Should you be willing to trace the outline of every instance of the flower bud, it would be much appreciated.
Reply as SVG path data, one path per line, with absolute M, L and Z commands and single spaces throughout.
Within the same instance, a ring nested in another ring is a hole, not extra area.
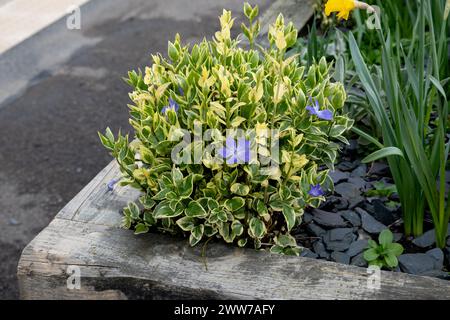
M 301 110 L 305 108 L 306 106 L 307 100 L 306 102 L 306 97 L 302 89 L 300 89 L 297 95 L 297 104 L 298 106 Z
M 342 84 L 338 84 L 336 87 L 336 89 L 331 101 L 334 108 L 336 109 L 340 109 L 344 106 L 346 99 L 346 95 L 345 90 Z
M 325 75 L 327 73 L 328 65 L 325 57 L 323 57 L 320 59 L 319 66 L 319 70 L 321 75 Z
M 316 84 L 316 66 L 314 65 L 312 65 L 309 70 L 308 73 L 307 78 L 308 84 L 310 87 L 314 87 Z

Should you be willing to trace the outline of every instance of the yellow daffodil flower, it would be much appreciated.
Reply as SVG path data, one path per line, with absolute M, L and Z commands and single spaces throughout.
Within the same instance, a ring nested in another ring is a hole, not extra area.
M 328 0 L 325 7 L 325 13 L 328 17 L 332 12 L 338 12 L 337 16 L 339 19 L 343 19 L 348 20 L 350 12 L 356 8 L 368 10 L 372 13 L 374 11 L 372 7 L 366 3 L 354 0 Z

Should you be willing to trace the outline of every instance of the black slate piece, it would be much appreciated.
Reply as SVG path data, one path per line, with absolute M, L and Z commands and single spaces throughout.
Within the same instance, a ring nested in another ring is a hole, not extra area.
M 310 250 L 311 249 L 305 248 L 303 248 L 300 254 L 301 257 L 315 258 L 314 259 L 318 258 L 318 255 Z
M 329 175 L 333 181 L 335 185 L 340 184 L 338 183 L 343 182 L 345 181 L 349 178 L 350 174 L 349 172 L 344 172 L 338 169 L 336 169 L 336 170 L 329 173 Z
M 431 229 L 420 236 L 416 238 L 412 241 L 415 245 L 422 248 L 426 248 L 432 246 L 435 242 L 435 230 Z M 447 235 L 450 235 L 450 222 L 448 225 L 447 231 Z
M 361 225 L 361 219 L 359 215 L 359 214 L 354 211 L 350 210 L 347 210 L 339 212 L 344 219 L 348 221 L 355 227 L 360 227 Z
M 369 170 L 369 175 L 374 175 L 382 177 L 388 175 L 390 171 L 389 172 L 389 167 L 386 163 L 376 162 L 374 163 L 373 163 Z
M 350 257 L 353 257 L 359 254 L 365 250 L 368 246 L 368 240 L 359 240 L 352 242 L 349 248 L 346 252 Z
M 324 244 L 328 250 L 335 251 L 344 251 L 348 249 L 353 241 L 356 239 L 356 235 L 353 232 L 353 228 L 338 228 L 327 231 L 323 238 Z
M 361 193 L 360 186 L 347 182 L 345 182 L 335 186 L 335 193 L 339 194 L 342 197 L 348 200 L 349 202 L 349 208 L 351 209 L 355 207 L 359 204 L 364 201 L 364 199 L 361 195 Z
M 368 264 L 366 260 L 364 259 L 363 254 L 364 253 L 361 253 L 351 259 L 351 263 L 349 264 L 356 266 L 363 267 L 367 267 Z
M 325 230 L 316 224 L 315 223 L 311 223 L 307 225 L 307 231 L 309 231 L 313 236 L 318 237 L 322 237 L 326 232 Z
M 328 228 L 334 228 L 345 227 L 348 225 L 347 224 L 344 220 L 339 213 L 337 213 L 329 212 L 317 209 L 314 209 L 312 213 L 312 217 L 315 222 L 323 227 Z
M 313 249 L 316 254 L 321 258 L 329 259 L 329 254 L 326 249 L 322 241 L 319 240 L 313 243 Z
M 423 253 L 418 253 L 414 254 L 404 254 L 398 257 L 400 267 L 402 271 L 407 273 L 419 275 L 436 269 L 436 263 L 434 258 L 427 254 Z
M 385 206 L 383 202 L 379 199 L 375 199 L 371 202 L 374 208 L 374 216 L 377 220 L 386 225 L 389 225 L 395 222 L 399 217 L 397 214 L 398 209 L 391 209 Z
M 359 166 L 354 169 L 350 175 L 352 177 L 362 177 L 366 176 L 367 170 L 367 165 L 365 164 L 360 164 Z
M 312 215 L 310 213 L 306 212 L 305 212 L 302 217 L 302 221 L 305 223 L 310 223 L 312 220 Z
M 342 171 L 351 171 L 356 168 L 358 164 L 354 162 L 344 161 L 342 162 L 341 162 L 336 166 L 337 168 L 338 169 Z
M 336 251 L 335 251 L 331 253 L 331 259 L 336 262 L 345 264 L 349 264 L 350 262 L 350 256 L 347 254 L 342 252 Z
M 378 221 L 368 213 L 362 209 L 360 208 L 356 208 L 355 210 L 360 214 L 362 223 L 362 228 L 366 231 L 371 234 L 378 234 L 385 229 L 387 229 L 387 226 L 383 225 L 382 223 Z
M 434 248 L 426 252 L 426 254 L 433 258 L 435 262 L 435 269 L 441 270 L 443 267 L 444 259 L 444 255 L 442 250 L 438 248 Z

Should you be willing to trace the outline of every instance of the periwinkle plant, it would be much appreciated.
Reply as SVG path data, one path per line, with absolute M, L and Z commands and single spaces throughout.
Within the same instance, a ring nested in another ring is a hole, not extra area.
M 338 142 L 349 143 L 343 135 L 354 122 L 341 113 L 346 97 L 342 83 L 332 83 L 329 74 L 330 66 L 324 58 L 307 70 L 300 65 L 296 56 L 285 58 L 286 50 L 296 43 L 297 32 L 292 23 L 286 25 L 281 14 L 269 30 L 270 49 L 262 49 L 256 42 L 260 27 L 255 19 L 259 9 L 246 4 L 243 10 L 250 21 L 249 25 L 242 24 L 242 29 L 250 44 L 250 49 L 240 48 L 238 39 L 231 39 L 230 32 L 234 22 L 230 12 L 224 10 L 220 20 L 221 30 L 216 33 L 212 41 L 205 40 L 192 46 L 183 46 L 179 35 L 168 46 L 168 60 L 160 55 L 153 55 L 153 65 L 145 69 L 145 76 L 138 72 L 130 72 L 128 82 L 135 89 L 130 95 L 130 123 L 135 130 L 135 138 L 132 142 L 120 133 L 115 137 L 109 129 L 100 137 L 103 144 L 117 160 L 123 174 L 121 184 L 139 188 L 143 193 L 139 204 L 131 202 L 124 210 L 123 227 L 134 229 L 137 234 L 147 232 L 151 229 L 188 235 L 192 247 L 204 239 L 216 237 L 243 247 L 251 243 L 255 248 L 270 247 L 275 253 L 298 254 L 300 250 L 289 232 L 300 223 L 305 206 L 317 207 L 324 199 L 324 191 L 333 187 L 328 171 L 333 167 L 339 147 Z M 308 97 L 315 101 L 313 109 L 308 108 Z

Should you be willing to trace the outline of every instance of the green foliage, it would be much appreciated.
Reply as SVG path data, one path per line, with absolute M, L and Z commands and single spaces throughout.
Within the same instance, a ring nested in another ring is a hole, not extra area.
M 377 138 L 381 136 L 380 130 L 375 123 L 373 113 L 367 107 L 368 102 L 366 96 L 361 90 L 360 82 L 355 70 L 355 67 L 348 50 L 348 35 L 344 32 L 336 28 L 329 28 L 321 31 L 317 29 L 315 20 L 308 31 L 308 36 L 299 38 L 295 46 L 290 54 L 297 53 L 302 64 L 309 66 L 325 57 L 327 61 L 334 62 L 330 73 L 335 81 L 343 83 L 348 94 L 348 98 L 343 109 L 346 114 L 357 123 L 359 128 Z M 379 44 L 377 49 L 364 47 L 360 50 L 364 57 L 370 52 L 379 52 Z M 366 30 L 365 37 L 372 36 L 376 32 L 372 30 Z M 360 140 L 360 145 L 367 145 L 369 141 L 361 137 Z M 356 10 L 352 16 L 357 16 L 358 10 Z M 378 53 L 377 58 L 380 62 L 380 53 Z M 351 129 L 356 132 L 358 129 L 354 127 Z M 318 13 L 316 13 L 315 19 L 316 21 Z M 371 144 L 367 147 L 371 148 Z
M 366 261 L 372 266 L 377 266 L 381 268 L 385 267 L 392 269 L 397 267 L 398 263 L 397 257 L 403 253 L 403 248 L 401 244 L 395 243 L 393 241 L 393 234 L 389 229 L 385 229 L 379 234 L 378 243 L 376 241 L 369 239 L 369 246 L 364 252 L 363 256 Z
M 379 37 L 377 30 L 367 27 L 367 21 L 374 22 L 374 15 L 363 10 L 354 10 L 349 21 L 336 21 L 332 16 L 326 17 L 324 13 L 324 6 L 327 0 L 316 0 L 316 6 L 315 21 L 307 37 L 299 38 L 299 42 L 296 47 L 296 51 L 300 53 L 303 60 L 309 62 L 320 59 L 323 55 L 330 61 L 335 59 L 335 79 L 344 83 L 349 96 L 344 109 L 357 124 L 358 128 L 370 133 L 373 137 L 381 139 L 382 135 L 381 128 L 378 124 L 375 115 L 371 109 L 367 107 L 369 103 L 365 94 L 361 92 L 361 83 L 355 75 L 355 65 L 342 39 L 348 39 L 347 30 L 352 30 L 363 59 L 370 69 L 374 69 L 381 65 L 382 56 L 383 39 Z M 396 39 L 389 44 L 394 48 L 401 46 L 403 51 L 408 53 L 419 48 L 417 41 L 419 33 L 417 29 L 420 6 L 421 1 L 398 1 L 366 0 L 367 4 L 379 6 L 381 15 L 379 21 L 383 30 L 391 30 L 392 37 Z M 447 19 L 445 8 L 450 6 L 449 1 L 441 0 L 428 0 L 427 2 L 430 8 L 432 17 L 432 28 L 426 35 L 438 34 L 442 30 L 447 33 L 448 39 L 450 30 L 450 19 Z M 440 61 L 441 79 L 445 79 L 450 76 L 450 64 L 444 55 L 440 55 Z M 405 61 L 401 55 L 396 58 L 404 67 Z M 316 20 L 321 22 L 321 31 L 316 30 Z M 360 142 L 366 144 L 367 140 L 361 137 Z M 445 40 L 438 44 L 444 47 Z M 445 53 L 446 49 L 440 51 Z
M 445 187 L 445 174 L 450 146 L 447 124 L 449 103 L 448 98 L 449 87 L 448 78 L 448 35 L 449 27 L 448 20 L 443 17 L 444 1 L 420 1 L 410 46 L 407 50 L 403 46 L 398 25 L 394 33 L 389 32 L 385 36 L 380 29 L 379 35 L 382 46 L 382 67 L 369 69 L 364 61 L 354 36 L 350 34 L 350 47 L 352 58 L 369 102 L 368 112 L 372 113 L 376 122 L 382 133 L 381 151 L 367 157 L 366 162 L 386 155 L 401 200 L 406 234 L 420 235 L 423 231 L 424 213 L 426 206 L 431 213 L 436 229 L 436 242 L 438 247 L 444 248 L 450 213 L 450 198 L 446 200 Z
M 153 65 L 145 69 L 145 73 L 130 71 L 127 81 L 134 89 L 130 96 L 130 123 L 135 131 L 135 138 L 132 142 L 120 133 L 115 137 L 109 129 L 99 138 L 117 161 L 123 174 L 122 185 L 130 185 L 143 191 L 139 204 L 130 203 L 124 210 L 123 226 L 141 233 L 154 229 L 164 232 L 186 234 L 192 246 L 213 236 L 242 247 L 252 243 L 255 248 L 273 246 L 272 251 L 287 254 L 299 254 L 299 249 L 289 232 L 300 223 L 305 206 L 317 207 L 324 199 L 323 195 L 309 194 L 312 185 L 327 189 L 333 186 L 327 171 L 333 167 L 339 147 L 338 142 L 348 143 L 343 135 L 354 123 L 341 112 L 347 95 L 342 84 L 330 81 L 330 65 L 323 59 L 307 68 L 300 65 L 296 57 L 285 58 L 286 50 L 296 43 L 297 32 L 292 23 L 286 25 L 281 14 L 269 29 L 270 48 L 264 50 L 255 42 L 260 28 L 256 18 L 259 10 L 246 4 L 243 10 L 251 23 L 241 27 L 251 46 L 248 50 L 238 47 L 239 41 L 231 38 L 230 31 L 234 21 L 230 12 L 224 10 L 220 20 L 221 28 L 212 41 L 205 40 L 192 46 L 183 46 L 179 35 L 168 46 L 168 60 L 160 55 L 153 55 Z M 258 160 L 244 163 L 219 163 L 213 161 L 219 147 L 226 143 L 225 134 L 236 129 L 245 129 L 245 140 L 258 150 Z M 277 130 L 276 138 L 280 156 L 275 165 L 263 163 L 275 141 L 265 136 L 266 129 Z M 310 114 L 306 106 L 317 100 L 321 110 L 327 110 L 333 115 L 331 120 L 322 120 L 319 116 Z M 181 154 L 175 151 L 184 135 L 183 129 L 188 131 L 190 140 L 184 146 L 183 159 L 192 161 L 176 162 L 173 157 Z M 211 131 L 209 142 L 201 138 L 201 132 Z
M 387 185 L 382 181 L 377 181 L 373 183 L 374 189 L 369 190 L 366 192 L 366 196 L 373 197 L 373 196 L 384 197 L 390 197 L 392 194 L 397 193 L 397 189 L 395 185 Z

